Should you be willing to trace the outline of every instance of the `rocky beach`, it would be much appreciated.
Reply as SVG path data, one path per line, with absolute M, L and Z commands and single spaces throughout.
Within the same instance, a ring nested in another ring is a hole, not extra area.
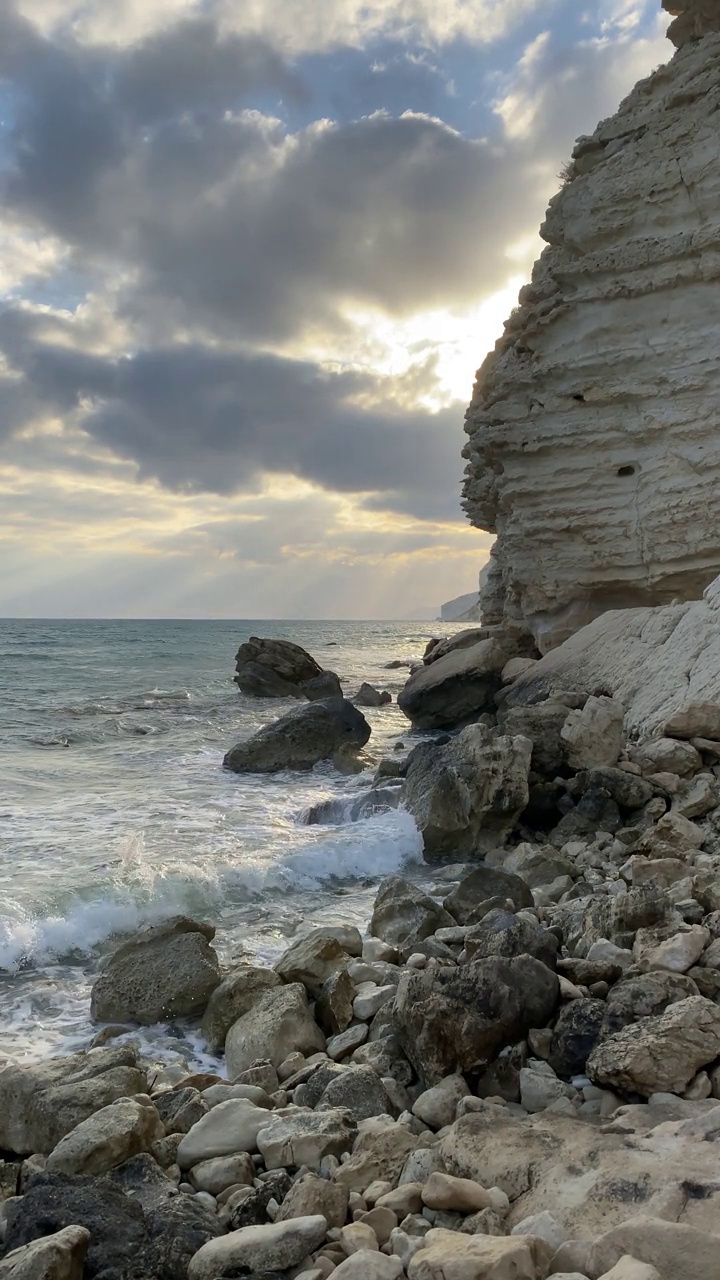
M 85 1001 L 94 1036 L 89 1047 L 28 1061 L 10 1053 L 0 1061 L 0 1280 L 530 1280 L 717 1280 L 720 1270 L 720 583 L 713 503 L 712 355 L 696 361 L 699 331 L 707 338 L 708 285 L 716 282 L 719 6 L 715 0 L 666 0 L 676 56 L 636 88 L 592 138 L 581 138 L 543 230 L 549 246 L 478 380 L 468 415 L 468 514 L 498 536 L 481 595 L 482 622 L 430 640 L 420 662 L 398 653 L 349 686 L 333 668 L 333 640 L 313 654 L 291 638 L 250 635 L 236 655 L 237 696 L 262 706 L 262 720 L 224 747 L 223 776 L 268 788 L 321 773 L 343 783 L 303 809 L 304 828 L 352 828 L 394 814 L 411 824 L 423 860 L 374 871 L 365 921 L 292 924 L 273 958 L 226 945 L 223 920 L 176 912 L 138 928 L 117 929 Z M 203 1046 L 204 1066 L 150 1052 L 148 1028 Z M 662 337 L 633 346 L 627 335 L 655 324 Z

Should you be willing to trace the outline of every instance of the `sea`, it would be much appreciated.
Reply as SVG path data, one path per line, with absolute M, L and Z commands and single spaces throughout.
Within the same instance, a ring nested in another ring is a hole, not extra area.
M 460 624 L 413 622 L 130 620 L 0 620 L 0 1056 L 27 1063 L 88 1048 L 98 1030 L 90 1021 L 90 988 L 107 953 L 141 927 L 181 913 L 216 925 L 215 945 L 225 967 L 243 956 L 271 964 L 300 932 L 313 925 L 343 922 L 366 929 L 377 884 L 396 871 L 425 883 L 430 872 L 422 863 L 421 838 L 409 813 L 397 808 L 354 822 L 343 820 L 346 805 L 372 782 L 374 764 L 361 774 L 345 777 L 326 762 L 305 773 L 284 772 L 270 776 L 236 775 L 221 768 L 225 751 L 299 703 L 244 696 L 233 682 L 235 652 L 252 634 L 290 639 L 310 651 L 322 666 L 336 671 L 350 697 L 364 680 L 393 693 L 393 704 L 364 712 L 373 730 L 366 752 L 373 761 L 419 740 L 395 702 L 409 670 L 386 668 L 391 660 L 418 661 L 430 637 L 460 630 Z M 218 1069 L 194 1025 L 177 1022 L 139 1032 L 142 1049 L 160 1063 L 184 1062 L 192 1069 Z M 341 821 L 312 826 L 305 821 L 311 805 L 335 798 Z

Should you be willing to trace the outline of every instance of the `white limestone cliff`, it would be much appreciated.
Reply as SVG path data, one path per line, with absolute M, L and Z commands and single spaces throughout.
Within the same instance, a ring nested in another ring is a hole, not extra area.
M 466 510 L 473 523 L 498 535 L 482 600 L 483 620 L 531 633 L 545 653 L 605 610 L 696 599 L 720 569 L 720 350 L 716 323 L 720 310 L 720 3 L 716 0 L 665 0 L 665 7 L 677 15 L 669 33 L 679 47 L 671 61 L 635 87 L 614 116 L 577 142 L 566 184 L 551 203 L 541 232 L 547 244 L 495 349 L 480 370 L 468 416 Z

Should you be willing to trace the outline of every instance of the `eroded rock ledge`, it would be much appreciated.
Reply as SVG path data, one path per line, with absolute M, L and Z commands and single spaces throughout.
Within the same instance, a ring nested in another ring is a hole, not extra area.
M 720 77 L 720 6 L 714 0 L 668 1 L 665 7 L 678 15 L 669 32 L 679 48 L 672 61 L 636 86 L 613 116 L 577 142 L 565 186 L 551 202 L 541 233 L 547 244 L 495 349 L 481 367 L 467 418 L 465 507 L 473 523 L 499 535 L 482 599 L 484 624 L 519 625 L 546 652 L 605 610 L 698 598 L 720 568 L 720 363 L 713 322 L 720 300 Z

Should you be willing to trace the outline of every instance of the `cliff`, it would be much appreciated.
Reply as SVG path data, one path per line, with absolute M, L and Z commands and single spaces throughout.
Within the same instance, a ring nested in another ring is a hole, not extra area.
M 498 534 L 481 602 L 485 624 L 500 624 L 532 634 L 544 653 L 606 610 L 696 599 L 720 569 L 720 361 L 715 325 L 720 303 L 720 8 L 719 0 L 666 0 L 665 7 L 676 15 L 668 33 L 678 49 L 671 61 L 635 87 L 614 115 L 576 143 L 565 186 L 551 202 L 541 232 L 547 244 L 495 349 L 480 369 L 467 418 L 465 507 L 473 524 Z

